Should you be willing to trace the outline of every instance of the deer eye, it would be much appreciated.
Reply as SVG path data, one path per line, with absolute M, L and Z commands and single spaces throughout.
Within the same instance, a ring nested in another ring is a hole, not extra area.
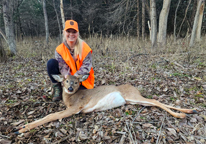
M 68 80 L 66 80 L 66 83 L 68 83 Z
M 77 82 L 74 83 L 77 84 Z

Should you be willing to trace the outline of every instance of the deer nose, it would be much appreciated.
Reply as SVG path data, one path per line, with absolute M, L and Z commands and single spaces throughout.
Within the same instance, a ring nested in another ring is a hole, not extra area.
M 72 89 L 74 88 L 70 87 L 67 89 L 71 92 L 74 90 Z

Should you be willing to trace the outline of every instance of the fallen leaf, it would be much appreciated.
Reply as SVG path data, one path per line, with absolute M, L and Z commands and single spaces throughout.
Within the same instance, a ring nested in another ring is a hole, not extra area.
M 142 127 L 143 128 L 155 127 L 151 124 L 149 123 L 145 123 L 147 124 L 143 124 Z
M 200 115 L 200 117 L 204 118 L 204 121 L 206 121 L 206 115 Z
M 0 144 L 11 144 L 12 141 L 3 139 L 0 139 Z
M 60 131 L 56 131 L 58 132 L 55 132 L 55 137 L 63 137 L 64 136 Z
M 190 122 L 194 123 L 198 121 L 197 120 L 196 118 L 192 118 L 191 117 Z
M 26 114 L 28 115 L 32 115 L 35 111 L 36 110 L 32 111 L 31 111 Z
M 26 120 L 20 120 L 20 121 L 12 123 L 10 123 L 14 126 L 17 126 L 25 121 Z
M 168 131 L 176 137 L 177 135 L 176 130 L 172 128 L 167 128 Z

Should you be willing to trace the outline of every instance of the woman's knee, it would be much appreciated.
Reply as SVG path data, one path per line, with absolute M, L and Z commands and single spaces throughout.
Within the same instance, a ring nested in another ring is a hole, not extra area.
M 58 66 L 58 61 L 55 59 L 51 59 L 49 60 L 48 60 L 47 64 L 47 68 L 54 67 L 54 66 Z

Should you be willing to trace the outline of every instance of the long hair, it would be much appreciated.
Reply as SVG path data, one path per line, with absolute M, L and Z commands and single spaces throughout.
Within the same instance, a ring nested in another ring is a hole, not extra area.
M 74 49 L 74 54 L 75 60 L 79 54 L 80 61 L 82 57 L 82 51 L 83 41 L 80 37 L 78 33 L 78 37 L 75 44 Z M 65 32 L 63 29 L 63 42 L 65 42 L 66 41 Z

